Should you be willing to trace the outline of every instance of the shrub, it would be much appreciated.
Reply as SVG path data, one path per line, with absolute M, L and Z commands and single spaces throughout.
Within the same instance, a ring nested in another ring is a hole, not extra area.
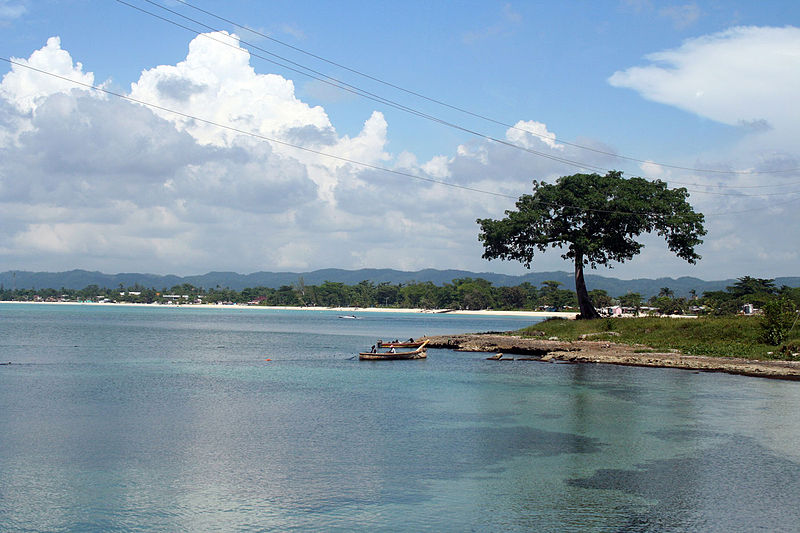
M 764 343 L 777 346 L 784 341 L 795 324 L 798 318 L 795 303 L 786 298 L 780 298 L 768 302 L 764 305 L 763 314 L 760 325 L 761 327 L 761 339 Z
M 796 341 L 785 344 L 780 348 L 779 353 L 782 359 L 791 360 L 796 360 L 800 359 L 800 356 L 797 355 L 800 354 L 800 341 Z

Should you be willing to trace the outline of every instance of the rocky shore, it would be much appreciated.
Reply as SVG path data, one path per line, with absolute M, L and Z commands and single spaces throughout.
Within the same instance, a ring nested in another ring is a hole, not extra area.
M 754 360 L 731 357 L 711 357 L 687 355 L 679 353 L 657 353 L 645 346 L 620 344 L 607 340 L 560 341 L 501 334 L 467 334 L 459 335 L 426 337 L 429 348 L 443 348 L 470 352 L 503 353 L 501 357 L 493 356 L 497 360 L 513 359 L 517 360 L 558 361 L 581 363 L 599 363 L 623 365 L 686 369 L 713 372 L 718 372 L 778 379 L 800 380 L 800 361 Z

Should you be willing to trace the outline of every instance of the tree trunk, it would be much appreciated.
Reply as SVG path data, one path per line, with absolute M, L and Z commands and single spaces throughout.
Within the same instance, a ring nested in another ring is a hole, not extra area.
M 582 255 L 578 254 L 575 258 L 575 280 L 576 292 L 580 310 L 579 319 L 589 319 L 600 318 L 599 314 L 593 306 L 589 297 L 585 283 L 583 272 L 583 264 Z

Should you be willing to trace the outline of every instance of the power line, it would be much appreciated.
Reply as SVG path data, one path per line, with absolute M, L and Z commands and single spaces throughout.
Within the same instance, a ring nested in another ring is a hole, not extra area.
M 413 96 L 494 124 L 530 134 L 540 138 L 599 154 L 644 164 L 653 164 L 667 168 L 706 173 L 752 175 L 797 172 L 800 168 L 765 171 L 745 170 L 741 171 L 697 168 L 657 162 L 614 153 L 548 136 L 466 109 L 401 86 L 331 60 L 280 40 L 217 14 L 194 5 L 185 0 L 175 0 L 181 4 L 212 17 L 293 50 L 383 85 L 406 93 Z M 177 12 L 167 8 L 151 0 L 143 0 L 149 3 L 189 20 L 193 20 Z M 210 27 L 196 21 L 194 21 L 210 29 Z M 682 183 L 687 186 L 696 184 Z M 717 187 L 727 187 L 720 185 L 713 185 Z M 770 187 L 768 186 L 753 186 L 757 187 Z M 748 187 L 734 187 L 738 188 L 750 188 Z
M 274 64 L 286 69 L 379 103 L 408 113 L 461 131 L 488 140 L 551 160 L 587 170 L 600 171 L 610 171 L 611 169 L 587 163 L 580 162 L 528 148 L 450 122 L 361 89 L 294 62 L 270 52 L 264 52 L 310 71 L 305 72 L 219 39 L 146 10 L 122 0 L 116 0 L 117 2 L 191 32 L 197 35 Z M 218 30 L 177 13 L 175 14 L 196 23 L 218 34 Z M 246 41 L 238 41 L 259 50 L 264 50 Z M 171 9 L 160 6 L 164 10 L 174 13 Z
M 123 0 L 115 0 L 119 3 L 203 37 L 207 38 L 294 72 L 379 103 L 457 130 L 558 162 L 588 170 L 599 171 L 609 171 L 613 169 L 546 153 L 516 144 L 445 120 L 360 88 L 298 63 L 243 40 L 238 42 L 289 63 L 295 67 L 288 66 L 277 61 L 223 41 L 137 6 Z M 531 134 L 550 141 L 555 140 L 550 137 L 479 115 L 406 89 L 312 54 L 234 22 L 192 5 L 183 0 L 177 0 L 182 4 L 268 39 L 334 65 L 422 98 L 501 125 Z M 558 141 L 564 144 L 631 161 L 654 164 L 665 167 L 700 172 L 710 172 L 724 174 L 766 174 L 775 172 L 759 171 L 727 171 L 707 169 L 697 169 L 653 162 L 619 155 L 563 141 Z M 150 0 L 142 0 L 150 4 L 200 26 L 213 32 L 222 31 Z M 762 188 L 786 186 L 749 186 L 709 185 L 679 182 L 670 180 L 674 184 L 683 185 L 736 189 L 741 188 Z M 791 170 L 783 170 L 778 172 L 788 172 Z M 693 191 L 701 193 L 705 191 Z
M 98 86 L 76 80 L 3 57 L 0 57 L 5 62 L 99 92 L 106 94 L 150 108 L 159 110 L 206 124 L 265 141 L 274 143 L 370 169 L 389 173 L 400 176 L 462 190 L 504 198 L 518 200 L 516 196 L 451 183 L 431 178 L 367 163 L 283 141 L 250 131 L 217 122 L 148 102 Z M 539 204 L 555 208 L 573 209 L 585 212 L 595 212 L 603 214 L 615 214 L 641 216 L 646 215 L 661 215 L 653 212 L 632 212 L 584 208 L 575 206 L 538 201 Z M 733 212 L 713 213 L 705 216 L 718 216 L 748 212 L 757 209 Z M 798 198 L 789 201 L 773 204 L 773 206 L 787 204 L 800 200 Z
M 504 198 L 517 199 L 514 196 L 451 183 L 431 178 L 367 163 L 283 141 L 260 134 L 210 120 L 148 102 L 98 86 L 76 80 L 3 57 L 0 59 L 14 65 L 26 68 L 36 72 L 56 78 L 90 89 L 123 99 L 149 108 L 156 109 L 196 121 L 259 139 L 345 162 L 368 168 L 445 186 Z

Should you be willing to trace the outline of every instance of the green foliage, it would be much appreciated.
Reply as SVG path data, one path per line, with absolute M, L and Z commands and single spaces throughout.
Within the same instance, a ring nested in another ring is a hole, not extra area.
M 760 321 L 762 342 L 776 346 L 785 341 L 798 318 L 796 307 L 793 301 L 786 298 L 780 298 L 767 302 L 763 309 L 763 315 Z
M 480 226 L 479 240 L 484 246 L 484 259 L 518 260 L 529 268 L 537 251 L 544 252 L 553 246 L 563 250 L 562 257 L 573 261 L 575 265 L 577 295 L 583 319 L 597 317 L 583 282 L 584 265 L 592 267 L 631 260 L 644 245 L 634 239 L 641 234 L 655 232 L 666 239 L 669 249 L 692 264 L 701 257 L 694 251 L 705 232 L 702 214 L 695 213 L 687 201 L 689 195 L 685 188 L 668 189 L 667 184 L 659 180 L 651 181 L 640 178 L 623 179 L 621 172 L 612 171 L 603 176 L 596 174 L 576 174 L 559 178 L 555 184 L 533 181 L 534 194 L 521 196 L 516 203 L 516 210 L 507 210 L 503 219 L 477 219 Z
M 619 304 L 623 307 L 633 308 L 638 310 L 642 303 L 643 299 L 642 295 L 639 293 L 633 292 L 618 297 Z
M 659 312 L 664 315 L 680 315 L 685 314 L 688 310 L 688 304 L 684 298 L 673 298 L 665 296 L 651 298 L 649 302 L 652 306 L 657 308 Z
M 394 307 L 456 309 L 483 309 L 532 310 L 544 307 L 554 307 L 558 309 L 574 305 L 575 297 L 574 292 L 557 288 L 562 284 L 548 281 L 541 290 L 526 282 L 516 287 L 494 287 L 491 282 L 480 278 L 462 278 L 438 287 L 430 281 L 395 285 L 385 282 L 376 285 L 366 280 L 354 285 L 327 281 L 319 285 L 306 285 L 302 280 L 294 285 L 284 285 L 277 289 L 262 286 L 245 288 L 240 291 L 218 286 L 209 290 L 186 283 L 158 290 L 137 286 L 126 288 L 121 286 L 112 290 L 92 285 L 80 290 L 28 289 L 8 290 L 0 286 L 0 300 L 17 301 L 95 301 L 106 298 L 120 303 L 167 303 L 166 294 L 179 296 L 168 300 L 172 303 L 231 303 L 272 306 L 373 307 Z
M 545 320 L 521 331 L 522 334 L 535 331 L 544 332 L 545 337 L 555 336 L 563 340 L 578 340 L 580 335 L 606 331 L 606 320 L 614 320 L 614 331 L 621 333 L 612 341 L 635 345 L 643 345 L 638 350 L 679 351 L 684 354 L 761 359 L 781 357 L 772 346 L 761 342 L 759 319 L 755 317 L 736 316 L 720 317 L 709 316 L 694 319 L 649 317 L 590 320 L 583 321 L 571 320 Z
M 600 308 L 612 306 L 613 302 L 612 298 L 608 295 L 606 291 L 602 289 L 596 289 L 588 292 L 592 305 L 596 308 Z
M 778 352 L 780 354 L 780 358 L 786 360 L 800 360 L 800 340 L 796 340 L 792 342 L 787 343 L 782 346 Z
M 790 287 L 785 285 L 780 288 L 778 292 L 779 296 L 786 298 L 794 302 L 797 307 L 800 308 L 800 287 Z
M 518 210 L 506 212 L 507 218 L 500 220 L 478 219 L 482 231 L 479 237 L 485 248 L 484 258 L 493 259 L 519 260 L 529 268 L 536 250 L 543 252 L 552 246 L 568 247 L 561 257 L 568 259 L 580 259 L 593 267 L 615 261 L 623 262 L 633 258 L 644 246 L 632 239 L 642 233 L 656 232 L 666 239 L 670 250 L 691 263 L 700 258 L 693 248 L 702 242 L 699 238 L 706 233 L 703 227 L 703 215 L 694 212 L 686 200 L 689 195 L 685 189 L 668 189 L 666 183 L 659 180 L 651 181 L 640 178 L 623 178 L 621 172 L 613 171 L 603 176 L 596 174 L 577 174 L 559 178 L 554 185 L 534 181 L 534 194 L 521 196 L 516 205 Z
M 320 285 L 306 285 L 302 280 L 292 285 L 284 285 L 277 289 L 262 286 L 250 287 L 238 291 L 225 287 L 204 288 L 185 283 L 162 289 L 140 286 L 107 288 L 91 285 L 83 289 L 22 289 L 10 290 L 0 285 L 0 300 L 33 301 L 97 301 L 101 299 L 132 303 L 166 303 L 165 294 L 181 296 L 174 303 L 232 303 L 273 306 L 305 306 L 410 307 L 450 309 L 560 310 L 577 308 L 576 292 L 564 289 L 562 282 L 545 280 L 539 288 L 528 282 L 515 287 L 494 287 L 491 282 L 480 278 L 461 278 L 440 286 L 429 282 L 401 284 L 362 282 L 355 285 L 327 282 Z M 725 291 L 716 291 L 720 296 L 713 311 L 728 310 L 735 315 L 740 309 L 738 301 Z M 791 302 L 800 302 L 800 288 L 792 288 L 784 286 L 769 299 L 781 297 Z M 686 311 L 687 302 L 682 299 L 667 299 L 659 307 L 665 312 Z M 638 308 L 643 298 L 637 292 L 618 297 L 622 306 Z M 605 291 L 595 290 L 590 292 L 597 305 L 605 305 L 610 299 Z M 702 301 L 711 302 L 710 294 L 706 293 Z
M 745 276 L 737 279 L 738 281 L 732 286 L 726 288 L 729 293 L 734 297 L 744 297 L 759 294 L 775 294 L 776 290 L 773 279 L 769 279 L 753 278 L 749 276 Z
M 754 278 L 749 276 L 737 278 L 737 283 L 727 287 L 725 291 L 711 291 L 705 292 L 699 302 L 708 308 L 710 313 L 720 316 L 739 313 L 745 304 L 752 304 L 757 308 L 762 308 L 769 302 L 773 300 L 780 294 L 775 287 L 773 279 Z M 781 289 L 780 296 L 786 296 L 792 300 L 794 295 L 791 288 L 785 287 Z M 800 302 L 800 294 L 798 294 L 798 302 Z

